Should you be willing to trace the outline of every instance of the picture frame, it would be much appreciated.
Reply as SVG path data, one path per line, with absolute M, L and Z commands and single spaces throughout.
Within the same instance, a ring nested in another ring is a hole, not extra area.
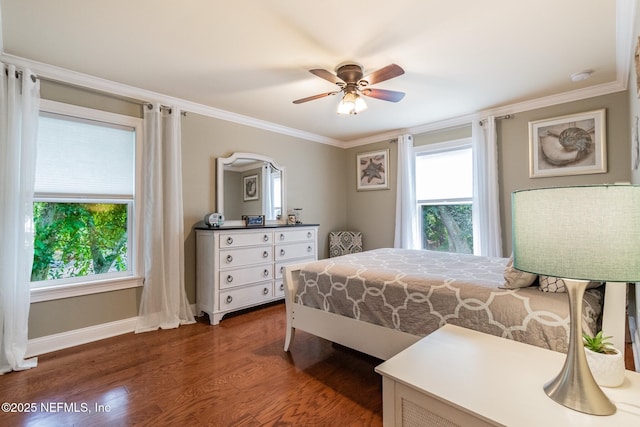
M 248 201 L 259 200 L 259 195 L 258 174 L 253 175 L 248 175 L 243 177 L 243 200 Z
M 529 158 L 530 178 L 607 173 L 606 148 L 605 109 L 597 110 L 529 122 Z
M 389 177 L 388 173 L 389 167 L 389 149 L 383 149 L 381 150 L 356 154 L 356 169 L 357 191 L 378 190 L 382 190 L 389 189 Z
M 264 226 L 265 224 L 265 216 L 263 215 L 243 215 L 241 219 L 245 221 L 245 226 L 250 227 L 257 227 Z

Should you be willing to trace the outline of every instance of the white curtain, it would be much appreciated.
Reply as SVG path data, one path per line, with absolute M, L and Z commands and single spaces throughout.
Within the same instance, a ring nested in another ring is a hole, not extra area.
M 399 136 L 397 142 L 398 150 L 397 173 L 396 214 L 394 248 L 419 249 L 418 240 L 418 228 L 415 183 L 415 156 L 413 146 L 413 137 L 407 134 Z
M 266 220 L 276 220 L 275 216 L 273 212 L 273 187 L 272 168 L 270 164 L 265 164 L 262 168 L 262 192 L 263 196 L 262 199 L 263 203 L 262 206 L 262 210 L 266 215 Z
M 492 115 L 484 121 L 473 121 L 472 128 L 473 150 L 473 215 L 474 253 L 478 255 L 498 257 L 502 256 L 502 243 L 501 236 L 498 180 L 497 141 L 495 126 L 495 119 Z
M 181 147 L 180 111 L 174 108 L 170 109 L 152 104 L 149 109 L 145 107 L 144 166 L 144 203 L 142 219 L 143 231 L 143 242 L 142 246 L 145 281 L 135 333 L 153 330 L 175 328 L 182 324 L 195 322 L 184 288 L 184 246 Z
M 28 321 L 30 305 L 30 281 L 34 249 L 33 206 L 38 118 L 40 101 L 39 94 L 39 80 L 28 70 L 17 70 L 15 66 L 0 63 L 2 81 L 0 88 L 0 274 L 0 373 L 28 369 L 37 366 L 37 358 L 25 359 L 28 337 Z

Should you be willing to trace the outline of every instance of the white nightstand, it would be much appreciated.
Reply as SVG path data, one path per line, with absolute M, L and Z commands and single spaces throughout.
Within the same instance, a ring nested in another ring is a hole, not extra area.
M 640 426 L 640 373 L 627 371 L 624 384 L 617 388 L 602 388 L 617 407 L 615 415 L 603 417 L 584 414 L 564 407 L 550 399 L 543 390 L 543 384 L 553 378 L 560 371 L 565 358 L 564 354 L 450 325 L 446 325 L 378 366 L 375 371 L 383 376 L 383 426 L 515 426 L 519 427 L 560 426 Z

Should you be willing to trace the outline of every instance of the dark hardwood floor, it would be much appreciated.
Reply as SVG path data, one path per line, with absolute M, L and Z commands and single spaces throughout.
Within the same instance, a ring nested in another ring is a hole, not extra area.
M 0 426 L 292 426 L 382 426 L 381 378 L 373 371 L 379 360 L 346 349 L 300 331 L 296 335 L 291 353 L 284 353 L 285 312 L 283 304 L 277 304 L 224 319 L 218 326 L 210 326 L 204 318 L 196 324 L 141 334 L 128 334 L 40 356 L 37 369 L 0 375 L 0 403 L 9 402 L 22 413 L 0 412 Z
M 33 408 L 35 412 L 12 413 L 0 412 L 0 426 L 123 426 L 142 425 L 165 426 L 382 426 L 381 377 L 372 370 L 381 361 L 329 343 L 303 332 L 297 332 L 291 353 L 284 353 L 285 310 L 282 303 L 226 318 L 218 326 L 210 326 L 203 318 L 196 324 L 141 334 L 128 334 L 40 356 L 37 369 L 0 375 L 0 401 Z

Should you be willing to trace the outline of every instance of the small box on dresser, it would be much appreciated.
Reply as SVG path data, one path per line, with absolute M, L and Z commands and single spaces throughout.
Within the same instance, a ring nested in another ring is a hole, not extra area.
M 204 226 L 196 226 L 196 306 L 197 314 L 208 313 L 211 325 L 218 324 L 224 315 L 231 312 L 284 298 L 282 275 L 285 265 L 317 259 L 317 224 L 310 225 L 250 227 L 227 227 L 211 228 Z

